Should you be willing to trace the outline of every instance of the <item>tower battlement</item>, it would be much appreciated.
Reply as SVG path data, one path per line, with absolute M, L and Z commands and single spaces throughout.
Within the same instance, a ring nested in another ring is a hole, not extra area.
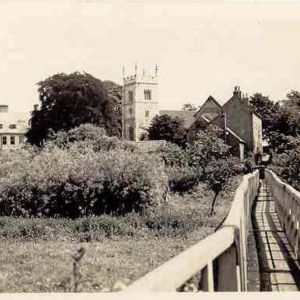
M 148 83 L 157 84 L 158 82 L 158 68 L 156 64 L 155 69 L 155 70 L 154 74 L 150 74 L 145 72 L 145 68 L 141 73 L 138 72 L 138 68 L 136 63 L 135 68 L 135 75 L 125 76 L 125 70 L 123 67 L 123 80 L 124 84 L 144 83 Z
M 123 78 L 124 84 L 132 84 L 140 82 L 145 83 L 151 83 L 156 84 L 158 83 L 158 79 L 157 76 L 152 76 L 148 74 L 143 74 L 141 75 L 134 75 L 128 76 Z

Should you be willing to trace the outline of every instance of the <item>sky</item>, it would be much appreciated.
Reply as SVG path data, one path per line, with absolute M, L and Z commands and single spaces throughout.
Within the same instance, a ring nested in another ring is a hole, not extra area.
M 70 73 L 76 71 L 85 71 L 102 80 L 112 80 L 122 85 L 122 69 L 123 65 L 127 76 L 133 74 L 135 62 L 141 72 L 144 67 L 146 72 L 153 73 L 157 63 L 159 70 L 159 99 L 161 109 L 181 109 L 183 104 L 189 102 L 197 106 L 201 105 L 210 94 L 222 103 L 231 97 L 234 86 L 239 85 L 242 91 L 250 95 L 256 92 L 260 92 L 274 100 L 282 100 L 291 89 L 300 90 L 300 2 L 294 1 L 191 1 L 143 0 L 103 1 L 99 0 L 57 1 L 16 1 L 0 0 L 0 104 L 8 104 L 11 110 L 22 112 L 29 112 L 35 103 L 39 103 L 36 83 L 58 72 Z

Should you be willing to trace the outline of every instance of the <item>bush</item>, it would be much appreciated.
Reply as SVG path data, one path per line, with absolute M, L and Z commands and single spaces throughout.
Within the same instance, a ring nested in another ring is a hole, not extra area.
M 116 149 L 124 149 L 133 151 L 137 149 L 132 143 L 118 139 L 117 137 L 107 137 L 103 128 L 90 124 L 84 124 L 68 131 L 60 131 L 57 133 L 55 133 L 50 137 L 48 142 L 46 142 L 45 147 L 48 148 L 58 147 L 60 148 L 67 149 L 71 147 L 75 141 L 77 142 L 77 146 L 83 149 L 85 148 L 89 148 L 96 152 L 103 151 L 108 151 Z
M 156 154 L 158 154 L 163 160 L 166 166 L 175 167 L 183 167 L 187 166 L 188 162 L 188 156 L 186 151 L 174 143 L 168 142 L 156 149 Z
M 173 167 L 167 168 L 167 172 L 168 176 L 170 190 L 174 192 L 184 193 L 185 192 L 189 192 L 200 182 L 200 178 L 201 176 L 198 171 L 197 169 L 187 166 L 183 167 Z
M 132 211 L 140 212 L 150 206 L 159 205 L 165 198 L 167 191 L 167 179 L 162 162 L 156 157 L 120 149 L 97 153 L 89 148 L 81 148 L 75 143 L 68 149 L 62 149 L 55 147 L 46 148 L 35 156 L 25 150 L 1 156 L 2 168 L 0 174 L 0 209 L 2 215 L 62 217 L 62 216 L 74 218 L 85 215 L 97 215 L 105 213 L 123 214 Z

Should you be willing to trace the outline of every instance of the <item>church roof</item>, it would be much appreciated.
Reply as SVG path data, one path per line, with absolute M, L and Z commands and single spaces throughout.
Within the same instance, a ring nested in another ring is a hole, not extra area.
M 195 111 L 176 110 L 175 110 L 160 110 L 159 113 L 161 115 L 168 115 L 171 117 L 178 117 L 184 120 L 184 126 L 187 128 L 189 128 L 195 120 Z

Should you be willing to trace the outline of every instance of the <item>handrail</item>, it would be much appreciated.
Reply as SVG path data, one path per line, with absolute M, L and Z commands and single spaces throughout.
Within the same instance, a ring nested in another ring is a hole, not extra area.
M 259 174 L 256 170 L 254 173 L 243 176 L 243 180 L 236 191 L 230 211 L 222 227 L 214 233 L 178 255 L 136 281 L 122 292 L 156 291 L 154 292 L 169 291 L 175 291 L 182 287 L 189 279 L 201 272 L 201 280 L 200 285 L 203 291 L 247 291 L 247 240 L 249 220 L 252 204 L 258 190 L 259 180 Z
M 286 235 L 288 240 L 291 245 L 293 252 L 296 258 L 300 257 L 299 245 L 300 243 L 300 235 L 299 231 L 300 223 L 300 192 L 288 184 L 283 182 L 274 172 L 270 170 L 266 170 L 265 173 L 266 181 L 273 196 L 275 203 L 275 209 L 280 223 Z

